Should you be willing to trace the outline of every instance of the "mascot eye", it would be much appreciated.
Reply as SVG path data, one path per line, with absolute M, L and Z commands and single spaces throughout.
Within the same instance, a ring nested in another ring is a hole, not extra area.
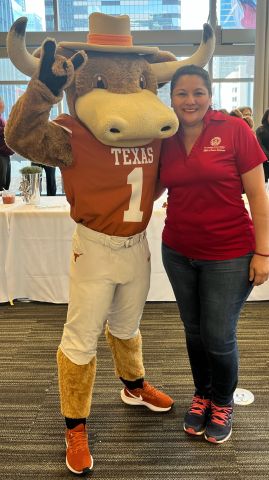
M 103 89 L 107 89 L 107 82 L 105 78 L 101 75 L 99 74 L 95 76 L 93 80 L 93 88 Z
M 146 80 L 144 76 L 145 75 L 141 75 L 139 81 L 139 85 L 141 89 L 145 89 L 146 87 Z

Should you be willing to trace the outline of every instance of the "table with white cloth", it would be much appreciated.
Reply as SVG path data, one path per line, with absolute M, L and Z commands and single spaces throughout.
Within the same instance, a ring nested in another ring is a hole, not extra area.
M 69 213 L 70 209 L 65 197 L 47 197 L 43 196 L 40 205 L 35 206 L 22 203 L 21 197 L 16 197 L 16 204 L 6 205 L 0 203 L 0 233 L 1 237 L 0 252 L 0 303 L 11 302 L 15 299 L 27 299 L 55 303 L 67 303 L 69 287 L 69 269 L 72 237 L 75 227 L 75 223 L 70 217 Z M 155 205 L 152 217 L 147 230 L 148 239 L 151 252 L 152 264 L 151 285 L 147 301 L 176 301 L 162 264 L 161 253 L 161 237 L 165 216 L 165 210 L 162 206 L 163 201 L 159 200 Z M 269 300 L 269 281 L 261 286 L 254 288 L 248 300 Z
M 0 292 L 0 302 L 10 301 L 20 298 L 56 303 L 66 303 L 68 298 L 68 286 L 69 262 L 71 247 L 71 240 L 75 225 L 69 214 L 69 206 L 66 201 L 65 197 L 42 197 L 40 205 L 35 206 L 22 203 L 21 197 L 17 197 L 15 204 L 9 206 L 0 204 L 0 231 L 4 230 L 5 236 L 5 248 L 2 248 L 2 240 L 0 254 L 1 277 Z

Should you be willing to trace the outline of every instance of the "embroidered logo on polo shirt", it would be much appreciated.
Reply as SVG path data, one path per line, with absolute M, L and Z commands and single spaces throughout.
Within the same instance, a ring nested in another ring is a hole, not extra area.
M 213 137 L 210 141 L 210 146 L 204 146 L 203 152 L 217 151 L 224 151 L 226 150 L 224 145 L 221 145 L 221 138 L 219 137 Z
M 215 137 L 211 139 L 210 144 L 212 146 L 219 146 L 221 142 L 221 138 L 219 137 Z

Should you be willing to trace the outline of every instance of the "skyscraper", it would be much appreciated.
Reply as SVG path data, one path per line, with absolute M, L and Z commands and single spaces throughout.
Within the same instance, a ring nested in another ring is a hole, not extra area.
M 141 1 L 129 0 L 128 2 L 125 0 L 86 0 L 82 1 L 70 0 L 58 0 L 60 29 L 64 31 L 88 31 L 88 20 L 89 14 L 96 11 L 113 15 L 128 14 L 130 18 L 132 30 L 175 30 L 180 29 L 181 23 L 181 0 L 145 0 Z M 46 21 L 51 23 L 51 12 L 49 11 L 51 0 L 46 0 L 45 4 L 46 8 Z
M 6 0 L 5 2 L 1 2 L 0 5 L 0 26 L 1 31 L 8 31 L 10 27 L 13 22 L 13 12 L 12 7 L 11 0 Z

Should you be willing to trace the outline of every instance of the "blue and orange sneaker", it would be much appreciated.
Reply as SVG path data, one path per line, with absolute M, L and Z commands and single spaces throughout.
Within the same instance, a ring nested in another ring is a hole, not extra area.
M 207 423 L 204 436 L 207 441 L 217 444 L 222 443 L 226 441 L 230 438 L 232 431 L 233 406 L 233 402 L 225 406 L 219 406 L 211 402 L 211 412 L 209 420 Z
M 207 398 L 204 398 L 198 395 L 194 395 L 191 405 L 189 409 L 186 413 L 184 419 L 184 431 L 189 434 L 198 436 L 203 434 L 205 430 L 210 411 L 211 400 Z

